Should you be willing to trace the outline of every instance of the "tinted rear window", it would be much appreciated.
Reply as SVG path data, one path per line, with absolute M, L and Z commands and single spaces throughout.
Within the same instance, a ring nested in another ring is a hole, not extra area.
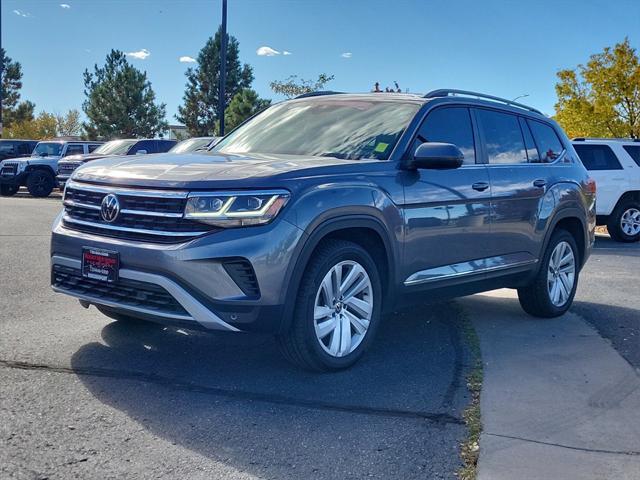
M 632 146 L 622 146 L 625 150 L 632 158 L 639 167 L 640 165 L 640 145 L 636 146 Z
M 522 133 L 517 116 L 505 113 L 480 109 L 477 112 L 484 138 L 489 164 L 509 164 L 526 163 L 528 159 Z
M 560 156 L 564 149 L 564 148 L 554 129 L 550 126 L 533 120 L 527 120 L 541 156 L 541 161 L 549 163 L 555 161 Z
M 580 158 L 584 166 L 589 170 L 620 170 L 622 167 L 610 147 L 606 145 L 580 144 L 574 144 L 574 147 Z

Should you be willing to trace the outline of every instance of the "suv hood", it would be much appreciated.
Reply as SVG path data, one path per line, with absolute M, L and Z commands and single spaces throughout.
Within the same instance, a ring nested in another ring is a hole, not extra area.
M 82 154 L 80 155 L 76 155 L 65 157 L 61 162 L 69 161 L 70 162 L 86 162 L 101 159 L 109 156 L 110 155 L 98 154 Z
M 181 154 L 155 154 L 133 157 L 116 157 L 88 163 L 78 168 L 73 176 L 74 180 L 122 185 L 149 186 L 171 188 L 212 188 L 212 182 L 216 183 L 215 187 L 226 187 L 225 183 L 234 184 L 230 187 L 262 185 L 268 187 L 275 178 L 288 178 L 311 174 L 310 169 L 324 168 L 334 165 L 345 165 L 369 163 L 365 160 L 344 160 L 327 157 L 302 157 L 294 155 L 268 155 L 252 154 L 251 156 L 224 154 L 209 152 Z M 379 163 L 378 159 L 370 161 Z

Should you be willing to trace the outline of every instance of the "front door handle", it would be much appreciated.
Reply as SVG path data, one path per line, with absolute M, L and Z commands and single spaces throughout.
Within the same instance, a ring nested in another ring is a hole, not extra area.
M 538 179 L 533 182 L 534 187 L 543 188 L 546 186 L 546 180 L 542 179 Z
M 473 184 L 472 183 L 472 188 L 477 191 L 483 191 L 490 187 L 488 182 L 477 182 Z

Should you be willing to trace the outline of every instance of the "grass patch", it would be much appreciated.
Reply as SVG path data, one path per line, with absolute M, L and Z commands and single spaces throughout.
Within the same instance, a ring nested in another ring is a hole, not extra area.
M 467 427 L 468 433 L 467 438 L 461 445 L 461 450 L 460 455 L 463 461 L 463 465 L 456 474 L 460 480 L 472 480 L 476 479 L 479 453 L 479 442 L 482 429 L 480 406 L 480 396 L 483 378 L 483 372 L 480 345 L 478 336 L 470 320 L 464 311 L 462 313 L 462 324 L 463 334 L 471 355 L 471 370 L 466 378 L 467 386 L 471 395 L 471 401 L 463 413 L 463 418 Z

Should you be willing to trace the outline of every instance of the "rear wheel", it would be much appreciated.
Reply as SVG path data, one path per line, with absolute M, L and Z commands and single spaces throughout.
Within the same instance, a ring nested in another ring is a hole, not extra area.
M 558 230 L 552 234 L 538 272 L 533 282 L 526 287 L 518 289 L 518 295 L 521 306 L 529 314 L 539 317 L 555 317 L 563 314 L 569 309 L 573 301 L 577 287 L 579 272 L 579 258 L 577 246 L 575 240 L 571 234 L 565 230 Z
M 627 200 L 620 203 L 609 218 L 607 225 L 607 229 L 612 239 L 621 242 L 635 242 L 640 241 L 640 202 L 633 200 Z
M 6 196 L 4 197 L 13 196 L 18 192 L 19 188 L 18 186 L 10 185 L 0 185 L 0 196 Z
M 26 183 L 27 188 L 30 194 L 35 197 L 47 197 L 52 191 L 55 184 L 55 180 L 52 174 L 45 170 L 36 170 L 31 172 L 27 178 Z
M 321 245 L 307 266 L 298 292 L 292 323 L 289 331 L 279 336 L 279 344 L 282 352 L 288 360 L 306 369 L 318 371 L 338 370 L 350 367 L 361 357 L 372 341 L 380 319 L 382 289 L 379 274 L 374 261 L 365 249 L 354 243 L 341 240 L 331 240 Z

